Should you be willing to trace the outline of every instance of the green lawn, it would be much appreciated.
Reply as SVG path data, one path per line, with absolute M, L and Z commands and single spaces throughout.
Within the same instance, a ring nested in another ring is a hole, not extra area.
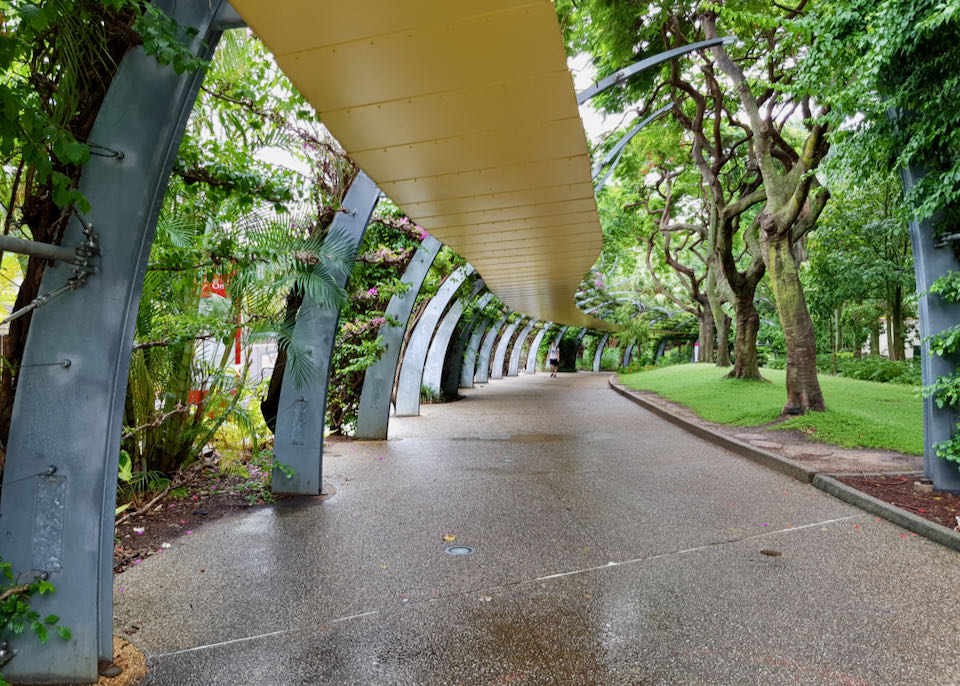
M 821 374 L 820 381 L 828 409 L 822 413 L 815 412 L 788 420 L 774 428 L 812 431 L 811 438 L 846 447 L 886 448 L 909 454 L 922 455 L 922 407 L 918 391 L 911 386 L 855 380 Z M 689 407 L 701 417 L 709 421 L 732 425 L 755 426 L 776 420 L 786 400 L 785 372 L 781 370 L 763 369 L 761 374 L 772 383 L 754 382 L 723 378 L 725 372 L 711 364 L 700 363 L 673 366 L 620 376 L 622 383 L 634 389 L 653 391 L 666 398 Z

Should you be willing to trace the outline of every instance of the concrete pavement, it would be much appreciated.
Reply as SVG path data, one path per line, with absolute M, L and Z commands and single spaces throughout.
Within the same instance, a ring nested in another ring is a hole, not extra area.
M 580 685 L 743 684 L 960 684 L 960 556 L 811 488 L 703 442 L 613 393 L 604 374 L 511 377 L 471 391 L 458 403 L 422 406 L 423 417 L 392 419 L 390 442 L 332 444 L 326 459 L 326 478 L 338 491 L 328 501 L 302 500 L 215 521 L 117 578 L 117 630 L 140 626 L 132 640 L 148 654 L 156 686 L 536 684 Z M 470 546 L 474 554 L 454 557 L 443 552 L 450 545 Z

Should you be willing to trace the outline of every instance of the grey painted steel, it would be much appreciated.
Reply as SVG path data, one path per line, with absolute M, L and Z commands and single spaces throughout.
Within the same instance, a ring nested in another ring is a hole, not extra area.
M 555 344 L 559 347 L 560 342 L 564 336 L 566 332 L 570 327 L 565 325 L 561 327 L 555 340 Z
M 577 339 L 577 343 L 578 347 L 582 342 L 583 338 L 589 333 L 589 329 L 583 329 L 578 335 Z
M 338 307 L 326 307 L 305 295 L 297 317 L 293 339 L 310 361 L 312 372 L 305 383 L 298 387 L 293 365 L 288 362 L 284 371 L 274 441 L 274 452 L 277 461 L 293 469 L 292 473 L 275 469 L 272 478 L 272 492 L 311 495 L 320 495 L 322 486 L 322 462 L 326 403 L 330 372 L 339 316 Z M 363 172 L 359 172 L 350 187 L 329 231 L 328 237 L 346 242 L 350 245 L 354 256 L 362 240 L 371 216 L 381 194 L 379 189 Z M 334 277 L 337 286 L 344 286 L 349 276 L 353 260 L 351 256 L 350 265 Z
M 710 39 L 672 49 L 645 59 L 622 69 L 603 79 L 577 94 L 577 102 L 580 106 L 590 99 L 610 88 L 625 81 L 632 76 L 645 70 L 690 52 L 711 47 L 722 44 L 729 44 L 735 41 L 735 37 L 719 37 L 721 38 Z
M 478 357 L 477 369 L 475 377 L 476 383 L 487 383 L 489 380 L 490 363 L 493 346 L 500 332 L 506 324 L 508 315 L 497 322 L 488 330 L 482 342 Z
M 507 376 L 518 376 L 519 372 L 519 365 L 522 353 L 523 347 L 530 332 L 534 327 L 538 320 L 531 320 L 519 334 L 510 353 Z
M 527 374 L 536 374 L 536 366 L 539 349 L 543 339 L 548 331 L 552 326 L 552 322 L 547 322 L 535 337 L 530 347 L 527 358 L 525 370 Z
M 479 350 L 483 336 L 492 324 L 492 320 L 488 319 L 483 319 L 476 323 L 472 330 L 464 352 L 464 357 L 461 369 L 460 380 L 460 387 L 465 388 L 473 388 L 477 369 L 477 362 L 479 355 Z
M 426 276 L 442 246 L 441 242 L 431 235 L 423 240 L 406 269 L 400 281 L 410 286 L 404 294 L 393 294 L 384 315 L 397 319 L 398 325 L 384 325 L 378 332 L 385 348 L 379 360 L 366 370 L 358 408 L 357 426 L 355 433 L 356 438 L 368 440 L 386 439 L 388 433 L 390 406 L 397 367 L 404 337 L 412 311 Z
M 927 294 L 933 282 L 958 266 L 950 246 L 936 248 L 933 241 L 934 231 L 933 221 L 910 220 L 909 227 L 913 250 L 920 325 L 920 338 L 922 342 L 921 367 L 922 382 L 925 387 L 934 384 L 938 377 L 952 375 L 957 369 L 957 358 L 943 358 L 931 352 L 929 337 L 956 324 L 960 319 L 960 305 L 946 303 L 937 296 Z M 923 397 L 924 472 L 938 490 L 960 492 L 960 473 L 956 465 L 937 456 L 934 444 L 950 439 L 957 425 L 957 411 L 950 408 L 938 408 L 934 397 Z M 908 167 L 900 172 L 905 191 L 909 191 L 922 174 L 916 168 Z
M 663 338 L 659 343 L 655 357 L 655 360 L 658 360 L 663 357 L 665 350 L 666 342 L 667 344 L 666 338 Z
M 524 318 L 522 316 L 520 319 L 508 324 L 502 335 L 495 351 L 490 376 L 491 379 L 499 379 L 503 378 L 504 372 L 504 365 L 506 358 L 507 349 L 515 331 Z
M 52 260 L 56 260 L 72 264 L 79 264 L 87 262 L 87 258 L 77 254 L 76 250 L 65 245 L 59 246 L 0 234 L 0 251 L 29 255 Z
M 446 360 L 451 338 L 462 317 L 466 307 L 476 296 L 484 286 L 483 279 L 476 279 L 469 294 L 457 300 L 448 310 L 439 323 L 431 341 L 424 366 L 421 384 L 438 394 L 441 390 L 441 386 L 444 364 Z
M 479 316 L 469 329 L 469 333 L 465 342 L 459 378 L 459 387 L 470 388 L 474 387 L 474 378 L 479 348 L 483 335 L 491 323 L 489 319 Z M 477 309 L 481 310 L 491 302 L 494 296 L 492 293 L 485 293 L 477 303 Z
M 592 178 L 595 181 L 604 168 L 609 165 L 609 169 L 602 179 L 595 187 L 595 193 L 598 193 L 603 188 L 617 166 L 626 146 L 642 129 L 665 113 L 673 108 L 673 103 L 670 103 L 642 120 L 621 139 L 608 154 L 594 169 L 592 173 Z
M 593 364 L 593 372 L 599 372 L 600 370 L 603 350 L 611 334 L 606 332 L 600 341 L 595 352 Z
M 34 311 L 21 369 L 9 437 L 0 510 L 2 555 L 24 579 L 45 571 L 58 591 L 55 595 L 33 597 L 32 605 L 42 615 L 57 614 L 74 635 L 68 643 L 54 636 L 44 648 L 29 631 L 8 641 L 18 654 L 2 669 L 6 679 L 21 683 L 97 681 L 97 658 L 112 660 L 114 515 L 118 460 L 129 365 L 144 274 L 157 219 L 179 143 L 202 80 L 202 72 L 178 75 L 137 48 L 125 54 L 108 90 L 89 138 L 101 146 L 123 152 L 123 156 L 92 157 L 84 167 L 79 188 L 92 204 L 87 219 L 99 236 L 103 256 L 92 261 L 97 270 L 83 287 L 66 293 Z M 200 29 L 190 47 L 205 59 L 211 56 L 220 34 L 211 24 L 220 1 L 157 2 L 180 23 Z M 63 286 L 74 272 L 70 265 L 58 263 L 46 269 L 39 292 L 44 293 Z M 73 216 L 65 229 L 63 245 L 79 245 L 83 240 L 81 223 Z
M 419 416 L 421 386 L 425 361 L 434 332 L 443 313 L 461 285 L 475 270 L 468 265 L 456 269 L 440 287 L 425 309 L 409 339 L 401 366 L 397 389 L 395 411 L 396 416 Z
M 635 344 L 629 344 L 625 350 L 624 353 L 621 366 L 626 368 L 630 363 Z
M 462 318 L 457 330 L 459 332 L 454 342 L 448 349 L 447 358 L 444 363 L 441 384 L 441 392 L 445 399 L 456 397 L 462 376 L 468 343 L 473 336 L 473 332 L 480 327 L 483 321 L 483 317 L 480 311 L 493 299 L 494 294 L 488 291 L 480 296 L 474 306 L 474 310 L 468 318 Z

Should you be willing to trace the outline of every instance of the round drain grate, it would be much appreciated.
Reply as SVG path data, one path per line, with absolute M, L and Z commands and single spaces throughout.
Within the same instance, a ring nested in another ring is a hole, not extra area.
M 445 552 L 450 555 L 459 556 L 471 555 L 474 551 L 474 549 L 466 546 L 451 546 L 446 548 L 445 547 Z

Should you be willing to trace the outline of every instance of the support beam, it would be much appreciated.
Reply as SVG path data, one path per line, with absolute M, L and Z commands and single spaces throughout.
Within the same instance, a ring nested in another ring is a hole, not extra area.
M 530 332 L 536 324 L 538 320 L 531 319 L 531 321 L 522 329 L 513 346 L 510 353 L 507 376 L 518 376 L 520 359 L 522 354 L 523 347 Z
M 500 332 L 506 324 L 509 314 L 497 322 L 487 331 L 480 348 L 475 379 L 476 383 L 487 383 L 489 379 L 490 362 L 493 346 Z
M 508 324 L 497 346 L 492 365 L 490 376 L 491 379 L 502 379 L 504 375 L 504 366 L 506 359 L 507 350 L 514 333 L 519 325 L 526 317 L 521 317 L 515 321 Z
M 483 322 L 482 310 L 494 297 L 493 293 L 485 292 L 477 301 L 470 316 L 466 318 L 461 318 L 459 329 L 453 343 L 449 348 L 443 371 L 441 382 L 441 392 L 445 398 L 456 398 L 465 365 L 465 359 L 468 345 L 473 336 L 473 332 L 478 329 Z M 482 331 L 477 333 L 478 342 Z M 472 371 L 475 367 L 471 366 L 471 383 L 472 381 Z M 474 363 L 476 350 L 474 348 Z
M 338 325 L 339 308 L 322 305 L 306 295 L 297 316 L 292 345 L 297 345 L 311 366 L 309 378 L 300 386 L 289 356 L 284 371 L 274 438 L 274 459 L 289 469 L 274 468 L 272 478 L 272 492 L 311 495 L 320 495 L 322 486 L 322 461 L 326 403 L 332 358 Z M 360 171 L 350 187 L 342 204 L 329 229 L 329 239 L 339 240 L 350 246 L 352 256 L 348 268 L 334 277 L 336 285 L 343 288 L 349 276 L 353 261 L 381 193 L 375 183 Z
M 673 102 L 656 111 L 641 121 L 622 137 L 610 152 L 592 171 L 592 177 L 595 181 L 604 168 L 609 165 L 608 171 L 595 187 L 595 193 L 599 193 L 603 188 L 617 166 L 622 155 L 627 145 L 642 129 L 673 108 Z
M 397 325 L 385 324 L 378 332 L 385 348 L 379 360 L 366 370 L 359 404 L 355 438 L 370 440 L 387 439 L 390 407 L 397 367 L 404 337 L 412 311 L 426 276 L 442 246 L 441 242 L 429 235 L 417 250 L 400 280 L 409 286 L 404 293 L 392 296 L 385 313 L 388 318 L 396 319 Z
M 570 327 L 565 325 L 561 327 L 555 340 L 555 344 L 559 347 L 559 345 L 566 332 Z
M 919 222 L 913 219 L 908 222 L 913 251 L 920 325 L 920 339 L 922 343 L 921 365 L 922 385 L 932 386 L 940 376 L 950 376 L 956 372 L 958 365 L 957 358 L 943 358 L 931 352 L 929 337 L 960 322 L 960 305 L 946 303 L 934 294 L 929 294 L 929 288 L 936 279 L 956 269 L 957 263 L 951 246 L 937 247 L 934 242 L 934 222 L 930 220 Z M 938 408 L 932 396 L 923 398 L 924 475 L 933 481 L 935 490 L 960 493 L 960 471 L 956 465 L 936 455 L 935 444 L 950 439 L 957 427 L 958 414 L 953 407 Z M 905 191 L 909 192 L 923 173 L 912 166 L 900 171 Z
M 598 373 L 601 369 L 601 364 L 603 351 L 607 342 L 610 337 L 611 333 L 605 333 L 598 344 L 597 348 L 594 355 L 593 366 L 593 371 Z
M 635 344 L 631 344 L 626 347 L 623 355 L 621 367 L 627 367 L 631 360 Z
M 396 416 L 418 416 L 420 408 L 420 394 L 425 362 L 431 340 L 443 313 L 461 285 L 475 270 L 468 265 L 456 269 L 440 287 L 423 312 L 408 342 L 401 366 L 396 399 Z
M 476 296 L 484 286 L 483 279 L 477 279 L 468 294 L 458 299 L 448 310 L 439 323 L 431 341 L 423 371 L 421 385 L 440 395 L 444 364 L 446 360 L 451 338 L 467 306 Z
M 91 260 L 97 271 L 83 287 L 66 293 L 34 311 L 13 410 L 0 505 L 0 553 L 25 580 L 44 572 L 57 589 L 56 595 L 34 596 L 32 607 L 42 615 L 57 614 L 74 635 L 67 643 L 53 636 L 47 646 L 40 645 L 29 630 L 9 642 L 17 654 L 2 670 L 7 679 L 19 683 L 96 682 L 99 659 L 112 660 L 114 516 L 118 461 L 130 357 L 143 280 L 156 223 L 181 138 L 202 81 L 202 72 L 178 75 L 137 48 L 125 53 L 106 95 L 88 139 L 124 155 L 91 158 L 84 167 L 79 188 L 92 205 L 86 219 L 98 234 L 103 256 Z M 215 21 L 220 0 L 159 0 L 157 4 L 179 23 L 199 28 L 190 46 L 200 58 L 209 59 L 221 35 Z M 46 269 L 39 292 L 46 293 L 63 286 L 73 274 L 71 265 L 58 263 Z M 73 216 L 65 229 L 63 245 L 79 245 L 84 239 L 81 223 Z
M 525 370 L 527 374 L 535 374 L 539 349 L 543 339 L 548 331 L 552 326 L 552 322 L 546 322 L 534 339 L 530 347 L 527 358 Z

